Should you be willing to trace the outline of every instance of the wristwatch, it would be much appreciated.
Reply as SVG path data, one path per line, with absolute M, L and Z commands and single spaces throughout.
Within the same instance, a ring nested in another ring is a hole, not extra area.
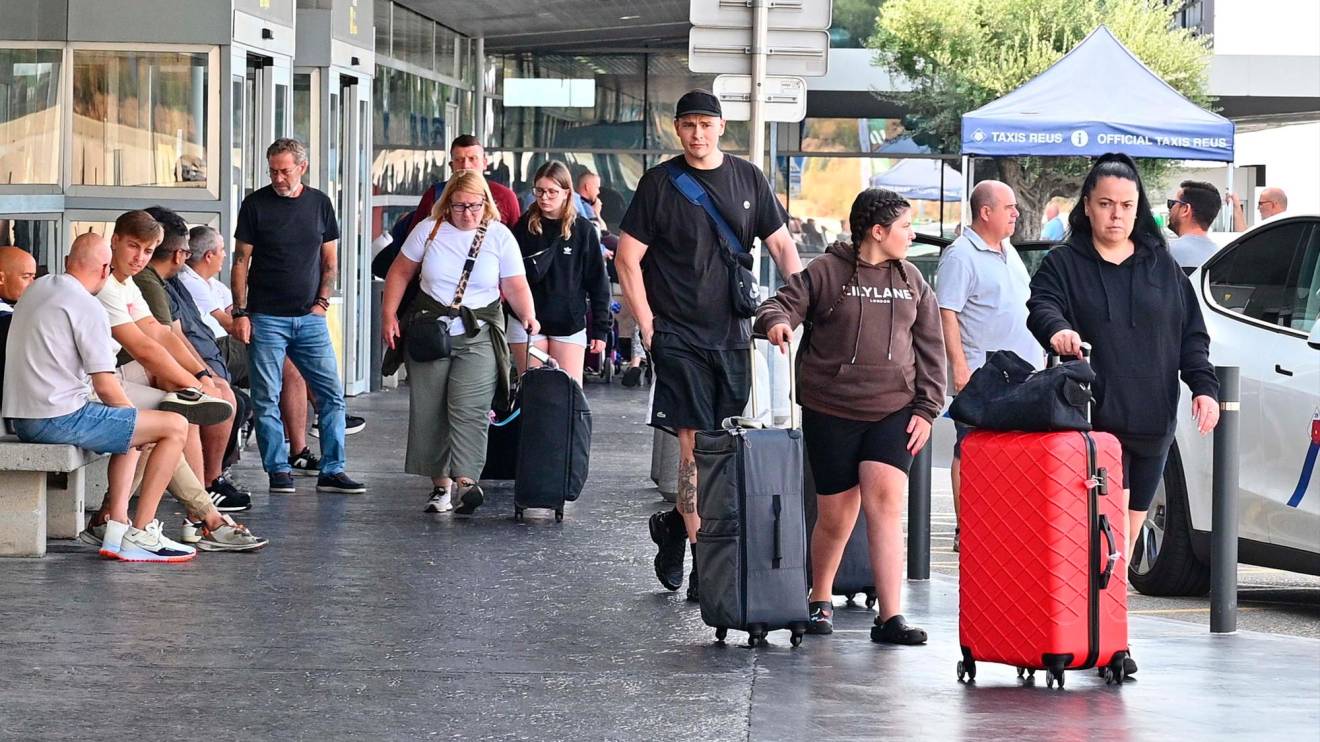
M 207 369 L 203 369 L 193 373 L 194 377 L 200 380 L 204 378 L 212 377 L 214 375 Z
M 231 313 L 231 318 L 236 319 L 250 316 L 247 310 L 243 308 L 234 308 Z

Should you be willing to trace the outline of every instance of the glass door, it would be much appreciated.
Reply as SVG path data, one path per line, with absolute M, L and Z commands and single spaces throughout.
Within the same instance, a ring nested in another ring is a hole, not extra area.
M 339 243 L 340 267 L 340 288 L 343 304 L 343 350 L 341 368 L 347 394 L 366 392 L 369 378 L 371 297 L 369 268 L 370 194 L 370 84 L 356 76 L 340 75 L 339 80 L 334 142 L 337 146 L 336 161 L 331 173 L 338 181 L 337 193 L 333 195 L 339 208 L 341 237 Z M 332 100 L 337 96 L 332 89 Z

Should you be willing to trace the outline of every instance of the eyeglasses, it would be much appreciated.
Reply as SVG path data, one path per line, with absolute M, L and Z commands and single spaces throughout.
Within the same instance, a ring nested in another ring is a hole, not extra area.
M 533 192 L 536 197 L 555 196 L 564 192 L 564 189 L 556 188 L 543 188 L 538 187 L 533 188 Z
M 484 200 L 483 202 L 469 203 L 461 203 L 455 202 L 451 203 L 449 207 L 453 212 L 458 213 L 468 212 L 469 213 L 476 213 L 484 208 Z
M 1268 205 L 1274 206 L 1277 202 L 1270 200 L 1265 200 L 1261 199 L 1263 200 L 1258 201 L 1257 206 L 1259 208 Z
M 1177 205 L 1181 204 L 1185 205 L 1187 202 L 1175 199 L 1168 199 L 1166 202 L 1167 209 L 1171 210 Z

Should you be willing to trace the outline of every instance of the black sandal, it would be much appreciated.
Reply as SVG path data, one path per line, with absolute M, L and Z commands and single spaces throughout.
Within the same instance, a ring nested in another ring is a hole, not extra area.
M 882 622 L 878 616 L 871 630 L 871 641 L 879 643 L 887 643 L 903 645 L 920 645 L 927 642 L 927 633 L 920 628 L 909 626 L 901 614 L 897 614 Z
M 818 635 L 827 635 L 832 634 L 832 602 L 828 601 L 809 602 L 809 621 L 807 633 Z

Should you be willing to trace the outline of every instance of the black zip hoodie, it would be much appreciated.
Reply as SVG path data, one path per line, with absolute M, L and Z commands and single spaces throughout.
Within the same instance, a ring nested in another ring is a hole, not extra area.
M 1107 262 L 1099 255 L 1089 236 L 1072 234 L 1068 242 L 1050 251 L 1030 284 L 1028 327 L 1044 348 L 1058 331 L 1072 329 L 1093 346 L 1092 364 L 1096 372 L 1094 428 L 1124 437 L 1126 445 L 1158 450 L 1172 439 L 1177 417 L 1179 374 L 1195 395 L 1218 396 L 1218 382 L 1209 358 L 1209 337 L 1193 286 L 1161 242 L 1134 237 L 1135 252 L 1119 265 Z
M 598 236 L 594 224 L 576 214 L 570 238 L 566 240 L 561 235 L 560 220 L 541 219 L 541 235 L 532 234 L 528 227 L 530 212 L 523 214 L 512 230 L 524 258 L 549 250 L 554 251 L 546 274 L 540 281 L 529 282 L 542 334 L 549 336 L 568 336 L 585 329 L 588 301 L 591 309 L 592 327 L 588 329 L 590 339 L 606 339 L 614 322 L 610 311 L 611 291 Z

